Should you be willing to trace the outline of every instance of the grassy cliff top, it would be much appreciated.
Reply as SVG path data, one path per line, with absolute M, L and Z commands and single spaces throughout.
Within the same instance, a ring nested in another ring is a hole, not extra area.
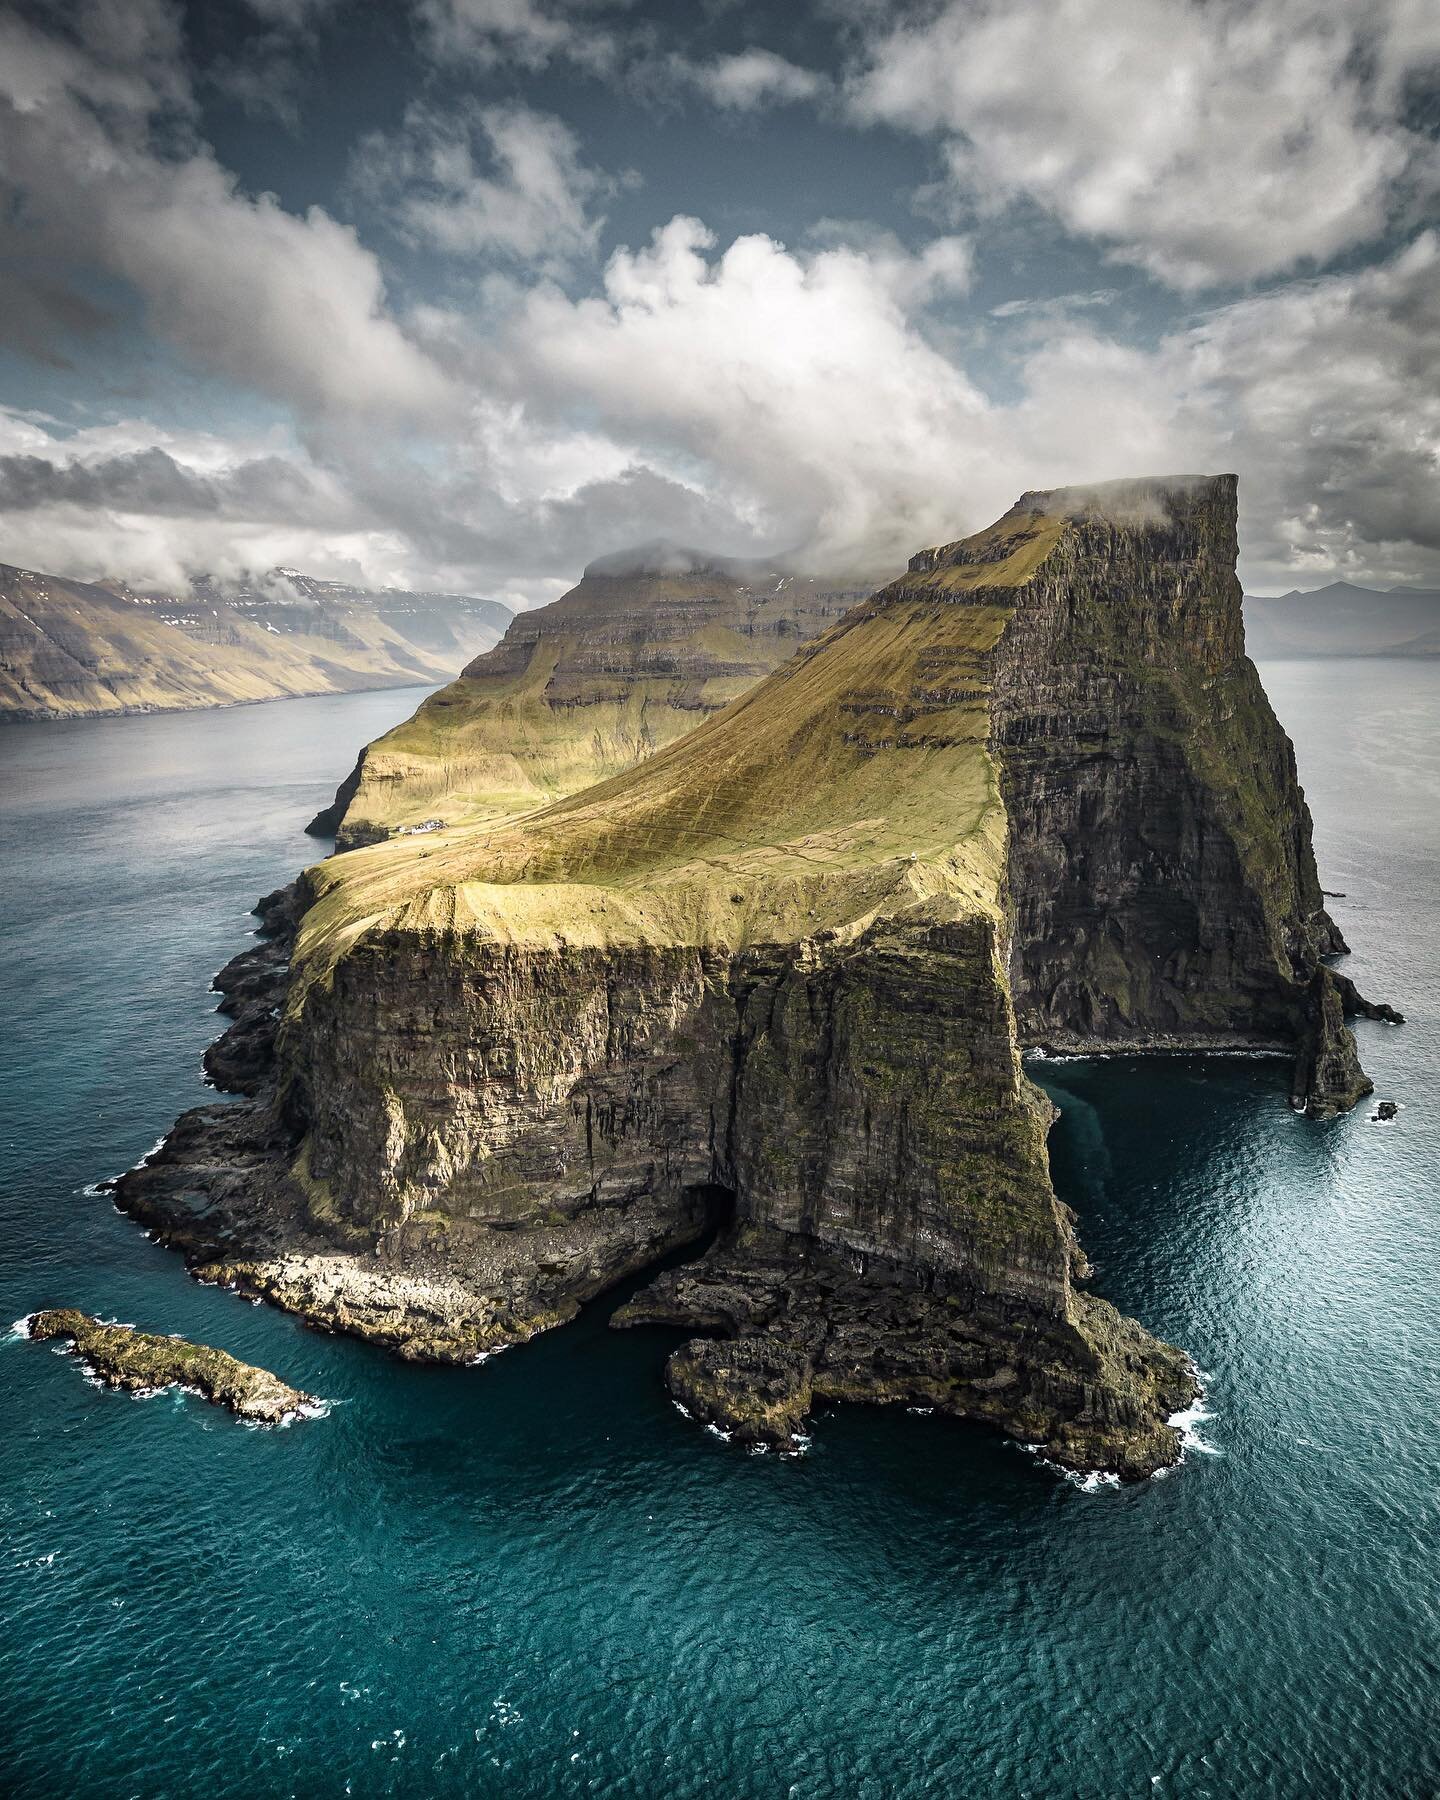
M 1006 607 L 923 600 L 863 607 L 718 716 L 633 770 L 519 820 L 391 841 L 319 865 L 310 875 L 321 897 L 306 917 L 299 958 L 313 974 L 370 926 L 471 931 L 505 941 L 638 942 L 729 945 L 780 940 L 860 924 L 881 910 L 947 897 L 966 908 L 996 908 L 1004 822 L 988 751 L 987 658 L 1010 615 Z
M 299 962 L 313 976 L 370 927 L 464 932 L 508 942 L 626 942 L 729 946 L 860 928 L 878 913 L 914 906 L 998 914 L 1005 825 L 989 741 L 990 658 L 1023 590 L 1082 518 L 1120 526 L 1167 525 L 1190 506 L 1196 483 L 1184 478 L 1027 496 L 999 521 L 965 540 L 917 555 L 908 573 L 850 611 L 840 623 L 706 723 L 631 770 L 509 822 L 463 826 L 354 852 L 311 871 L 319 900 L 304 921 Z

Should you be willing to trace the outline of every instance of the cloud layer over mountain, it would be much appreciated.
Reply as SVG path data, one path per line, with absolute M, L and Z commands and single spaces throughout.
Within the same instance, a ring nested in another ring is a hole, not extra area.
M 392 19 L 411 60 L 384 116 L 350 120 L 330 190 L 307 200 L 304 84 L 276 88 L 297 173 L 282 197 L 221 156 L 216 140 L 276 59 L 324 58 L 329 6 L 256 4 L 232 46 L 205 61 L 171 0 L 11 13 L 0 25 L 0 241 L 9 267 L 0 318 L 12 380 L 0 418 L 0 520 L 6 561 L 149 579 L 286 562 L 383 581 L 542 600 L 598 555 L 649 537 L 879 573 L 992 517 L 1023 488 L 1185 467 L 1240 470 L 1246 573 L 1262 587 L 1340 573 L 1375 583 L 1440 579 L 1440 243 L 1423 220 L 1436 195 L 1435 104 L 1440 22 L 1419 0 L 1382 0 L 1366 12 L 1304 0 L 1147 0 L 1147 4 L 970 0 L 908 12 L 830 3 L 788 35 L 730 47 L 645 9 L 518 0 L 426 0 Z M 757 133 L 855 158 L 911 157 L 917 179 L 878 216 L 805 208 L 777 152 L 773 192 L 699 191 L 692 209 L 664 161 L 608 162 L 592 141 L 597 98 L 730 163 Z M 136 379 L 82 387 L 120 343 Z M 784 201 L 799 226 L 765 223 Z

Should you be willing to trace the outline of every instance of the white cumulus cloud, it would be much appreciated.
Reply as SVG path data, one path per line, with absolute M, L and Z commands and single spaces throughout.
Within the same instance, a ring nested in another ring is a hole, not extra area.
M 920 21 L 875 28 L 850 90 L 858 116 L 939 137 L 955 199 L 983 209 L 1023 196 L 1177 288 L 1243 281 L 1326 260 L 1379 236 L 1415 190 L 1435 192 L 1434 149 L 1404 123 L 1408 80 L 1440 66 L 1440 10 L 1426 0 L 1377 0 L 1363 8 L 1344 0 L 993 0 L 952 0 Z

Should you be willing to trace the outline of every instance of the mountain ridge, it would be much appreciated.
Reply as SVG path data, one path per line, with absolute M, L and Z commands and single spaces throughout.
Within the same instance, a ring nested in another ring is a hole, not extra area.
M 1440 655 L 1440 590 L 1396 587 L 1381 591 L 1338 580 L 1316 590 L 1293 590 L 1278 596 L 1245 596 L 1245 617 L 1251 654 L 1261 657 L 1292 657 L 1385 656 L 1426 657 Z
M 494 819 L 535 809 L 635 765 L 697 726 L 779 665 L 797 645 L 821 631 L 867 590 L 853 582 L 801 576 L 656 540 L 591 561 L 577 585 L 547 606 L 515 615 L 499 645 L 467 665 L 454 682 L 422 703 L 416 714 L 365 748 L 331 803 L 307 827 L 345 850 L 419 827 Z
M 143 594 L 118 581 L 88 583 L 0 563 L 0 717 L 19 720 L 205 708 L 270 699 L 442 682 L 477 651 L 494 643 L 512 614 L 500 603 L 470 596 L 428 595 L 402 590 L 367 590 L 293 573 L 284 577 L 288 592 L 198 578 L 185 594 Z

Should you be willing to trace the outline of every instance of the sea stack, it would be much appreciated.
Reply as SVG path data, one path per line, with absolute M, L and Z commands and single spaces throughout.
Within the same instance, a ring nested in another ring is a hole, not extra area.
M 991 1423 L 1065 1465 L 1141 1477 L 1177 1459 L 1180 1435 L 1167 1421 L 1196 1391 L 1187 1359 L 1091 1293 L 1072 1218 L 1051 1189 L 1045 1142 L 1053 1108 L 1024 1072 L 1025 1048 L 1263 1048 L 1297 1057 L 1300 1103 L 1318 1114 L 1350 1105 L 1366 1087 L 1342 1013 L 1364 1005 L 1323 960 L 1345 947 L 1323 907 L 1292 751 L 1243 652 L 1234 477 L 1221 474 L 1028 494 L 986 531 L 930 552 L 708 722 L 626 773 L 525 817 L 378 844 L 308 871 L 272 1076 L 249 1106 L 200 1109 L 116 1197 L 209 1273 L 412 1356 L 465 1360 L 573 1317 L 581 1301 L 718 1226 L 701 1259 L 658 1277 L 615 1321 L 676 1323 L 697 1334 L 669 1363 L 671 1389 L 689 1410 L 743 1439 L 785 1445 L 818 1399 L 904 1401 Z

